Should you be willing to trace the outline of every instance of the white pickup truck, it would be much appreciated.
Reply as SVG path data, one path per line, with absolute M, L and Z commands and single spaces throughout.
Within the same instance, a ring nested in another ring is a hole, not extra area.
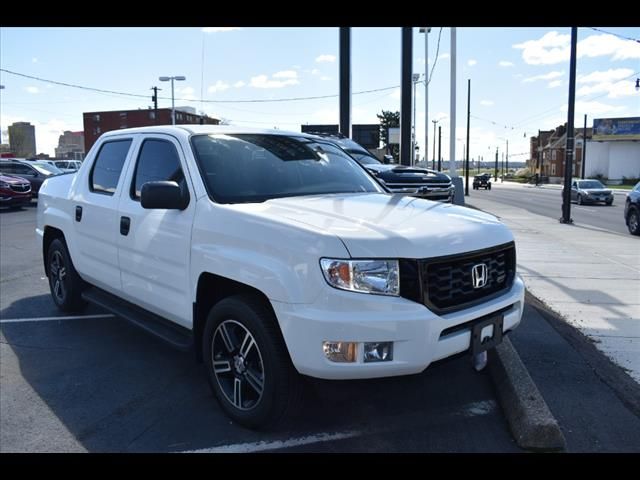
M 465 352 L 480 355 L 500 342 L 504 333 L 519 325 L 524 305 L 524 286 L 516 271 L 516 253 L 512 233 L 493 216 L 467 208 L 389 193 L 357 162 L 331 143 L 299 133 L 214 126 L 164 126 L 118 130 L 101 135 L 77 173 L 47 179 L 41 188 L 36 226 L 54 302 L 63 311 L 76 311 L 91 301 L 180 348 L 193 350 L 206 367 L 208 380 L 220 405 L 231 418 L 246 426 L 258 428 L 275 424 L 296 403 L 300 374 L 325 379 L 360 379 L 420 373 L 434 361 Z

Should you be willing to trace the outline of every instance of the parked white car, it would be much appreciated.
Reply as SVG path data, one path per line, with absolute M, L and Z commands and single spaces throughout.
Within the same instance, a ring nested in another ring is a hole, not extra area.
M 124 129 L 103 134 L 90 151 L 77 174 L 54 177 L 42 184 L 36 225 L 54 303 L 65 312 L 81 309 L 87 300 L 109 310 L 180 348 L 191 349 L 205 362 L 209 383 L 221 406 L 233 420 L 250 427 L 267 427 L 282 418 L 298 397 L 299 374 L 326 379 L 360 379 L 420 373 L 433 362 L 464 352 L 479 354 L 501 342 L 503 334 L 519 325 L 524 305 L 524 286 L 516 271 L 514 236 L 496 217 L 472 209 L 389 193 L 366 169 L 330 142 L 303 134 L 225 126 L 186 126 Z
M 56 160 L 54 162 L 55 166 L 61 170 L 66 173 L 72 172 L 76 172 L 81 167 L 81 162 L 76 160 Z

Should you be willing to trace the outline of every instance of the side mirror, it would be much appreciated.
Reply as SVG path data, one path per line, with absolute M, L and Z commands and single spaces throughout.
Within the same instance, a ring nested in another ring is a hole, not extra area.
M 173 181 L 151 181 L 143 184 L 141 190 L 141 206 L 146 209 L 170 209 L 183 210 L 189 205 L 189 197 L 188 192 L 183 192 L 179 185 Z

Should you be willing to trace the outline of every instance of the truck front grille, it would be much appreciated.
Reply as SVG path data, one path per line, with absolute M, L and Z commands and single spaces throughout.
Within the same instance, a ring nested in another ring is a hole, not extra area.
M 458 255 L 415 260 L 401 260 L 400 267 L 401 296 L 422 303 L 435 313 L 442 314 L 464 309 L 498 296 L 511 288 L 515 277 L 516 264 L 515 246 L 512 242 L 499 246 Z M 486 284 L 474 287 L 472 273 L 474 267 L 483 263 L 486 267 Z

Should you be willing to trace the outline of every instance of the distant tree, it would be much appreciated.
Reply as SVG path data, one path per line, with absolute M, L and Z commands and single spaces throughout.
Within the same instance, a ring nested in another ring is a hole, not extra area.
M 395 161 L 398 161 L 399 153 L 399 145 L 395 144 L 393 145 L 389 145 L 388 130 L 390 128 L 396 128 L 400 126 L 400 111 L 395 112 L 382 110 L 377 116 L 380 122 L 380 137 L 388 153 L 394 156 Z

